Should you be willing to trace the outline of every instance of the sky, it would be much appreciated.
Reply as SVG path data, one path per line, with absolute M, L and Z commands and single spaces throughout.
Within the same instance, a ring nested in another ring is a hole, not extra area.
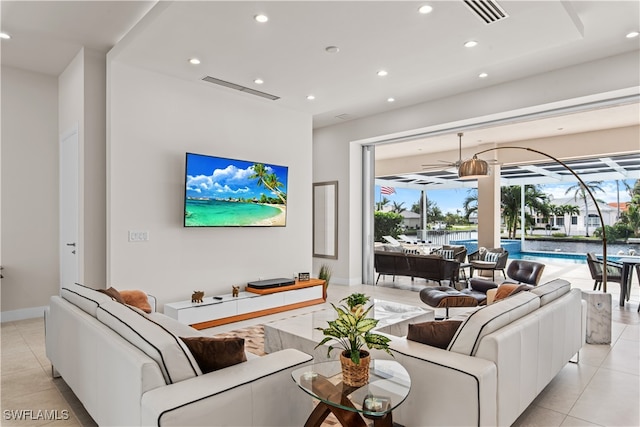
M 274 193 L 266 187 L 257 185 L 258 180 L 249 178 L 253 172 L 253 162 L 223 158 L 187 153 L 186 180 L 187 197 L 205 197 L 222 199 L 235 198 L 260 198 L 263 193 L 268 197 L 276 197 Z M 287 167 L 265 164 L 268 173 L 275 173 L 282 184 L 280 188 L 286 195 L 287 189 Z
M 428 200 L 434 201 L 443 213 L 455 213 L 459 209 L 461 214 L 465 214 L 462 207 L 464 200 L 472 189 L 464 188 L 459 189 L 443 190 L 427 190 L 427 196 Z M 420 200 L 420 191 L 411 189 L 395 188 L 395 193 L 390 195 L 383 195 L 392 202 L 400 203 L 404 202 L 403 207 L 410 211 L 412 205 Z M 555 199 L 560 199 L 568 197 L 573 197 L 574 191 L 564 194 L 568 188 L 576 183 L 559 183 L 557 184 L 547 184 L 541 185 L 542 191 L 550 195 Z M 595 192 L 595 197 L 608 203 L 617 201 L 616 181 L 604 181 L 601 186 L 605 192 Z M 630 196 L 622 181 L 620 181 L 620 202 L 626 202 L 630 200 Z M 375 200 L 378 203 L 381 199 L 380 187 L 376 185 Z M 630 186 L 634 185 L 635 179 L 623 181 Z

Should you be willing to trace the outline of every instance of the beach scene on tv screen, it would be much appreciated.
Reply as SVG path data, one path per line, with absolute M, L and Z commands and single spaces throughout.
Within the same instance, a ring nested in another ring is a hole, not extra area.
M 287 181 L 288 167 L 188 153 L 186 164 L 186 184 L 184 226 L 191 227 L 232 226 L 286 226 Z

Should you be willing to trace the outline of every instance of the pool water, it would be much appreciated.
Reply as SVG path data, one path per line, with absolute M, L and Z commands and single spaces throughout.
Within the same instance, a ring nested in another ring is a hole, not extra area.
M 533 261 L 543 263 L 551 261 L 569 264 L 586 264 L 586 254 L 570 253 L 538 252 L 517 252 L 519 253 L 509 254 L 509 258 L 514 259 L 519 259 Z
M 579 264 L 586 264 L 586 255 L 579 253 L 572 253 L 540 252 L 529 251 L 525 252 L 520 252 L 508 255 L 510 259 L 518 259 L 534 261 L 543 263 L 553 261 L 554 263 Z M 618 261 L 622 256 L 616 256 L 610 255 L 606 258 L 610 261 Z M 602 257 L 598 254 L 597 254 L 600 259 Z

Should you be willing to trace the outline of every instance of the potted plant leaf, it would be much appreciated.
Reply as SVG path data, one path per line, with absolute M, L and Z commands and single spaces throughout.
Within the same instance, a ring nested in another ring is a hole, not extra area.
M 327 296 L 327 288 L 328 288 L 332 273 L 331 268 L 326 264 L 322 264 L 319 271 L 318 278 L 325 281 L 323 288 L 323 298 L 326 302 Z
M 338 306 L 331 304 L 338 316 L 336 320 L 328 321 L 328 328 L 315 328 L 323 333 L 325 337 L 315 348 L 335 340 L 337 347 L 342 348 L 340 356 L 343 374 L 343 381 L 346 385 L 358 387 L 367 384 L 370 359 L 370 353 L 364 349 L 365 344 L 368 349 L 380 349 L 392 355 L 389 349 L 389 338 L 383 335 L 370 332 L 377 324 L 379 320 L 367 317 L 373 306 L 365 307 L 370 298 L 360 293 L 354 293 L 343 299 L 345 303 Z M 335 349 L 334 345 L 329 345 L 326 357 L 330 357 L 331 352 Z

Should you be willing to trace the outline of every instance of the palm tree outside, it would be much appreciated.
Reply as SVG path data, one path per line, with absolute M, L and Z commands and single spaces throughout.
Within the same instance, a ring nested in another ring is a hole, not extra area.
M 588 198 L 588 193 L 589 191 L 594 194 L 597 192 L 604 192 L 602 187 L 603 181 L 589 181 L 585 183 L 586 187 L 581 184 L 583 183 L 577 183 L 571 186 L 566 190 L 565 194 L 574 193 L 574 200 L 578 202 L 578 198 L 584 202 L 585 214 L 585 237 L 589 237 L 589 221 Z M 604 223 L 600 225 L 604 227 Z
M 403 208 L 404 202 L 397 203 L 396 201 L 392 202 L 392 212 L 394 212 L 400 214 L 407 209 Z

